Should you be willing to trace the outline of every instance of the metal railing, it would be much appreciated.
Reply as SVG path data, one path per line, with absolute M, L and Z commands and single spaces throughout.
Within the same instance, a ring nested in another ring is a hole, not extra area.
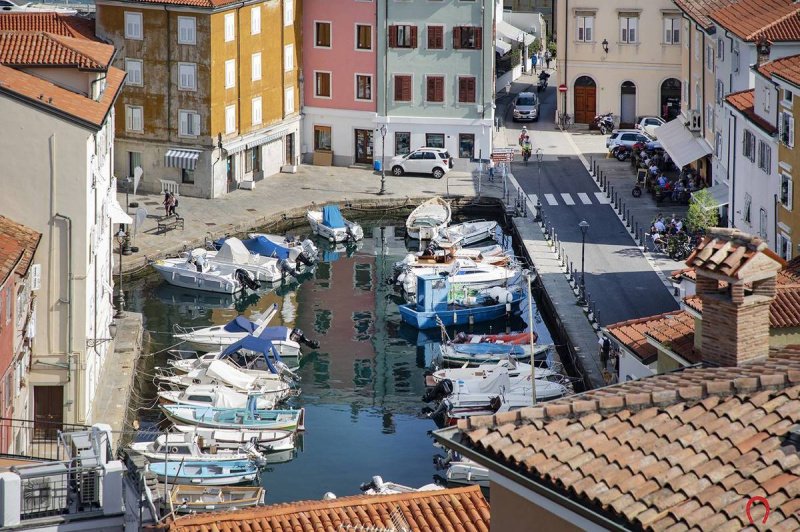
M 35 420 L 28 420 L 0 417 L 0 456 L 17 456 L 45 460 L 63 460 L 68 458 L 58 439 L 59 432 L 88 430 L 89 426 L 58 422 Z

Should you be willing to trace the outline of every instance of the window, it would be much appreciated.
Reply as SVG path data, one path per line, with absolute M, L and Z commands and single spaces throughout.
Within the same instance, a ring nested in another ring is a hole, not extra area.
M 771 146 L 767 143 L 762 140 L 759 140 L 758 164 L 759 168 L 765 172 L 765 173 L 770 174 L 771 170 Z
M 236 105 L 231 105 L 225 107 L 225 120 L 226 134 L 230 134 L 236 131 Z
M 783 206 L 787 209 L 791 211 L 793 204 L 793 190 L 792 181 L 791 177 L 785 174 L 781 174 L 781 190 L 780 201 Z
M 192 63 L 178 63 L 179 85 L 179 90 L 196 90 L 197 86 L 196 79 L 196 64 Z
M 426 134 L 426 147 L 440 148 L 444 148 L 444 134 L 435 133 L 431 134 Z
M 260 96 L 252 99 L 251 103 L 252 105 L 251 117 L 251 121 L 252 125 L 260 125 L 262 122 L 262 99 Z
M 227 13 L 224 17 L 224 38 L 225 42 L 229 42 L 235 40 L 235 24 L 234 13 Z
M 182 167 L 181 172 L 181 182 L 187 184 L 194 184 L 194 170 L 187 169 Z
M 195 137 L 200 135 L 200 117 L 199 113 L 192 111 L 179 110 L 179 136 L 188 136 Z
M 410 132 L 395 132 L 395 155 L 406 155 L 410 153 L 410 139 L 411 135 Z
M 412 77 L 409 75 L 394 75 L 394 100 L 398 102 L 412 102 Z
M 370 25 L 366 25 L 356 24 L 356 50 L 372 50 L 372 28 Z
M 327 48 L 331 47 L 331 22 L 315 22 L 315 47 Z
M 787 112 L 781 112 L 779 122 L 780 139 L 783 144 L 788 147 L 793 148 L 794 142 L 794 119 L 791 113 Z
M 142 167 L 142 152 L 134 152 L 128 151 L 128 177 L 133 177 L 136 167 Z
M 178 44 L 196 45 L 196 18 L 192 17 L 178 16 Z
M 260 6 L 253 6 L 251 9 L 250 19 L 251 21 L 251 35 L 260 34 L 261 30 L 261 19 Z
M 747 224 L 751 224 L 751 214 L 752 198 L 750 194 L 746 192 L 745 197 L 745 206 L 743 212 L 742 211 L 743 217 L 743 221 L 747 223 Z
M 742 152 L 744 156 L 748 158 L 751 162 L 755 162 L 755 149 L 756 147 L 755 136 L 750 130 L 744 129 L 743 140 Z
M 393 25 L 389 27 L 389 47 L 394 48 L 417 48 L 417 27 L 410 25 Z
M 331 98 L 331 72 L 315 72 L 315 96 L 323 98 Z
M 142 13 L 134 12 L 124 12 L 125 26 L 125 38 L 130 39 L 139 40 L 143 40 L 143 28 Z
M 788 235 L 782 233 L 778 235 L 778 253 L 784 260 L 788 261 L 792 259 L 792 245 L 791 240 Z
M 738 73 L 740 68 L 740 58 L 738 41 L 734 41 L 733 45 L 732 54 L 732 70 L 734 73 Z
M 294 88 L 290 87 L 285 90 L 285 108 L 284 110 L 286 115 L 290 114 L 295 112 L 295 99 Z
M 787 89 L 783 89 L 783 100 L 788 103 L 792 103 L 793 99 L 793 94 L 791 90 Z
M 717 60 L 722 61 L 724 60 L 724 42 L 722 38 L 718 38 L 717 40 L 716 55 Z
M 426 102 L 443 103 L 444 101 L 444 76 L 426 76 Z
M 329 126 L 324 126 L 314 125 L 314 150 L 331 150 L 331 138 L 332 128 Z
M 768 113 L 770 110 L 770 104 L 771 92 L 769 86 L 762 86 L 762 94 L 763 110 Z
M 294 44 L 287 44 L 284 48 L 284 72 L 291 72 L 294 68 Z
M 706 44 L 706 68 L 713 73 L 714 69 L 714 60 L 715 62 L 714 48 L 712 44 Z
M 638 34 L 638 17 L 630 16 L 620 16 L 621 42 L 624 43 L 633 44 L 637 42 Z
M 458 77 L 458 102 L 463 103 L 476 103 L 476 77 Z
M 694 35 L 694 54 L 695 60 L 699 60 L 700 58 L 700 51 L 701 43 L 700 39 L 701 35 L 697 30 Z
M 257 52 L 251 55 L 251 81 L 259 81 L 262 77 L 262 59 L 261 52 Z
M 261 172 L 261 152 L 260 147 L 255 147 L 246 150 L 244 158 L 245 160 L 245 173 Z
M 427 49 L 443 49 L 443 36 L 444 30 L 443 26 L 427 26 Z
M 143 108 L 140 106 L 128 106 L 125 107 L 126 111 L 126 130 L 134 132 L 143 132 Z
M 235 59 L 225 61 L 225 88 L 233 88 L 235 85 Z
M 577 31 L 576 40 L 579 42 L 593 42 L 593 35 L 594 15 L 589 16 L 576 16 L 576 27 Z
M 453 49 L 471 49 L 476 50 L 482 48 L 482 28 L 469 26 L 455 26 L 453 29 Z
M 284 9 L 283 14 L 284 22 L 284 26 L 288 26 L 293 24 L 294 20 L 294 0 L 284 0 Z
M 372 100 L 372 76 L 363 74 L 356 74 L 356 100 Z
M 768 217 L 767 212 L 765 208 L 760 208 L 759 229 L 759 236 L 763 239 L 767 240 L 767 229 L 768 223 L 767 225 Z
M 143 86 L 143 64 L 142 60 L 132 59 L 125 59 L 125 69 L 127 73 L 126 84 L 133 86 Z
M 717 132 L 715 134 L 715 156 L 719 159 L 722 155 L 722 137 L 721 133 Z
M 664 18 L 664 42 L 667 44 L 680 44 L 680 19 L 676 18 Z
M 717 79 L 716 86 L 716 101 L 718 105 L 722 105 L 722 103 L 725 93 L 724 83 L 721 79 Z
M 708 103 L 706 107 L 705 125 L 706 129 L 713 131 L 714 127 L 714 108 L 713 104 Z

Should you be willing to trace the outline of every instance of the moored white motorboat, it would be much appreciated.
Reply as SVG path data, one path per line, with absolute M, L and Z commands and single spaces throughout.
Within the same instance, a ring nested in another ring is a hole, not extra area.
M 417 488 L 407 486 L 389 481 L 384 481 L 381 477 L 376 475 L 368 482 L 361 484 L 360 489 L 366 495 L 379 495 L 394 494 L 409 493 L 427 491 L 436 491 L 444 489 L 444 487 L 434 483 L 427 484 Z
M 261 453 L 274 453 L 294 450 L 295 446 L 295 429 L 290 430 L 278 429 L 224 429 L 201 427 L 195 425 L 175 424 L 175 429 L 182 433 L 186 433 L 200 438 L 205 442 L 212 442 L 220 448 L 230 448 L 237 449 L 253 442 Z M 266 457 L 269 463 L 271 457 Z
M 441 470 L 445 470 L 444 477 L 448 484 L 469 485 L 477 485 L 487 488 L 489 487 L 489 477 L 488 468 L 480 465 L 475 462 L 464 457 L 448 448 L 446 456 L 437 456 L 433 459 L 437 469 Z
M 407 268 L 419 268 L 452 265 L 461 258 L 477 263 L 501 266 L 510 264 L 512 260 L 499 245 L 482 248 L 451 248 L 434 250 L 430 252 L 426 251 L 407 254 L 403 260 L 395 262 L 394 266 L 395 272 L 395 282 Z
M 361 240 L 364 237 L 363 230 L 358 223 L 346 220 L 342 215 L 338 207 L 334 205 L 326 205 L 321 211 L 315 210 L 308 210 L 307 217 L 313 232 L 327 239 L 332 242 L 355 241 Z
M 475 220 L 447 226 L 440 229 L 438 233 L 433 239 L 436 244 L 442 247 L 463 246 L 471 245 L 494 237 L 497 226 L 497 222 L 493 221 L 479 220 Z
M 430 240 L 436 237 L 441 229 L 445 227 L 450 223 L 452 215 L 451 208 L 447 201 L 439 197 L 434 197 L 424 202 L 414 209 L 407 219 L 406 224 L 407 235 L 411 238 L 425 240 Z
M 278 281 L 288 276 L 296 276 L 298 271 L 285 259 L 259 255 L 251 253 L 238 238 L 230 237 L 225 239 L 218 251 L 206 251 L 205 259 L 212 266 L 219 266 L 223 265 L 232 266 L 245 270 L 256 280 L 262 282 L 273 282 Z
M 319 259 L 319 250 L 312 240 L 307 238 L 301 240 L 297 238 L 263 233 L 248 233 L 249 241 L 242 241 L 250 251 L 264 255 L 287 259 L 291 262 L 304 264 L 308 266 Z
M 176 405 L 159 405 L 160 409 L 172 423 L 178 426 L 192 425 L 217 429 L 256 430 L 304 430 L 304 410 L 262 410 L 249 406 L 245 408 L 222 408 Z
M 265 462 L 263 455 L 258 451 L 254 443 L 246 442 L 236 448 L 218 448 L 213 441 L 204 440 L 204 445 L 208 448 L 216 448 L 214 452 L 205 452 L 199 444 L 197 435 L 190 432 L 184 433 L 179 432 L 158 435 L 156 440 L 130 443 L 129 447 L 132 452 L 142 455 L 150 461 L 182 460 L 216 462 L 250 460 L 254 460 L 258 462 Z
M 260 284 L 248 271 L 233 264 L 222 263 L 210 264 L 205 258 L 206 250 L 199 248 L 182 254 L 177 258 L 161 259 L 153 262 L 152 266 L 168 283 L 180 287 L 206 291 L 233 294 L 246 289 L 255 290 L 259 288 Z
M 219 360 L 212 360 L 208 366 L 195 369 L 186 374 L 170 375 L 156 374 L 158 385 L 163 389 L 181 391 L 191 386 L 204 385 L 223 385 L 236 392 L 251 395 L 256 395 L 274 402 L 278 402 L 287 398 L 294 392 L 294 388 L 280 376 L 276 377 L 270 373 L 263 376 L 255 376 L 237 368 L 225 361 Z
M 447 379 L 454 381 L 469 381 L 473 379 L 489 379 L 498 372 L 506 371 L 512 384 L 521 380 L 528 380 L 532 369 L 531 365 L 519 361 L 512 357 L 507 357 L 495 363 L 484 363 L 474 367 L 464 367 L 450 368 L 437 370 L 430 374 L 433 385 Z M 566 378 L 560 373 L 549 368 L 535 367 L 535 378 L 562 382 Z
M 469 259 L 457 259 L 452 265 L 438 265 L 405 269 L 397 278 L 397 282 L 401 285 L 407 300 L 414 301 L 417 290 L 417 280 L 419 276 L 438 275 L 444 274 L 448 276 L 452 290 L 457 291 L 465 286 L 472 290 L 476 290 L 500 286 L 505 286 L 518 284 L 522 277 L 522 270 L 516 265 L 501 266 L 490 264 L 478 263 Z M 458 295 L 454 294 L 452 298 L 457 299 Z
M 530 344 L 461 343 L 446 343 L 441 345 L 440 357 L 442 362 L 449 365 L 477 365 L 487 363 L 496 363 L 511 356 L 520 361 L 530 361 L 532 353 L 535 365 L 540 366 L 547 363 L 552 344 L 534 344 L 532 351 Z
M 247 394 L 238 392 L 228 387 L 215 384 L 193 384 L 182 390 L 163 390 L 156 393 L 161 404 L 172 404 L 219 407 L 242 408 L 246 406 L 248 398 Z M 256 394 L 256 407 L 260 409 L 267 409 L 274 408 L 278 400 L 279 393 Z

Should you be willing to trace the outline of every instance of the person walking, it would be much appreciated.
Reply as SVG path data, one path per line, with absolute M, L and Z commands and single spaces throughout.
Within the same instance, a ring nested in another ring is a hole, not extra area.
M 533 54 L 531 58 L 532 68 L 533 66 L 534 73 L 537 73 L 537 70 L 538 56 L 537 54 Z
M 168 216 L 171 214 L 170 201 L 171 193 L 167 191 L 165 194 L 162 204 L 164 206 L 165 210 L 165 215 Z
M 506 96 L 510 95 L 511 85 L 510 81 L 509 83 L 508 81 L 505 87 L 505 90 Z
M 550 50 L 546 51 L 544 55 L 546 66 L 547 69 L 550 69 L 551 55 L 549 51 Z
M 495 164 L 493 160 L 493 159 L 490 158 L 488 164 L 488 174 L 491 182 L 494 178 L 495 168 Z

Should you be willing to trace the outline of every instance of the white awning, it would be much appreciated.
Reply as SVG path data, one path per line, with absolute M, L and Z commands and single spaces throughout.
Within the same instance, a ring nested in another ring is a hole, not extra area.
M 224 144 L 223 148 L 229 156 L 243 151 L 246 149 L 250 149 L 279 139 L 283 137 L 289 132 L 289 128 L 283 128 L 256 135 L 250 135 Z
M 288 129 L 282 129 L 267 135 L 263 135 L 255 139 L 247 141 L 247 148 L 251 149 L 258 146 L 272 142 L 281 138 L 288 132 Z
M 108 205 L 108 213 L 112 223 L 117 224 L 132 224 L 133 220 L 123 209 L 116 198 L 112 196 L 109 200 Z
M 730 201 L 729 196 L 729 186 L 723 183 L 719 183 L 714 185 L 706 190 L 707 190 L 714 202 L 714 209 L 725 205 L 728 205 Z
M 521 35 L 526 46 L 532 44 L 535 38 L 534 36 L 504 21 L 498 21 L 496 25 L 497 35 L 502 37 L 511 42 L 519 42 Z
M 511 45 L 497 38 L 495 41 L 495 51 L 501 55 L 505 55 L 507 53 L 511 50 Z
M 175 167 L 190 170 L 195 170 L 199 157 L 201 152 L 196 150 L 180 149 L 169 149 L 165 155 L 165 163 L 167 167 Z
M 685 126 L 681 119 L 677 118 L 659 127 L 656 131 L 658 139 L 677 167 L 681 168 L 711 153 L 709 145 L 701 139 L 694 136 Z

